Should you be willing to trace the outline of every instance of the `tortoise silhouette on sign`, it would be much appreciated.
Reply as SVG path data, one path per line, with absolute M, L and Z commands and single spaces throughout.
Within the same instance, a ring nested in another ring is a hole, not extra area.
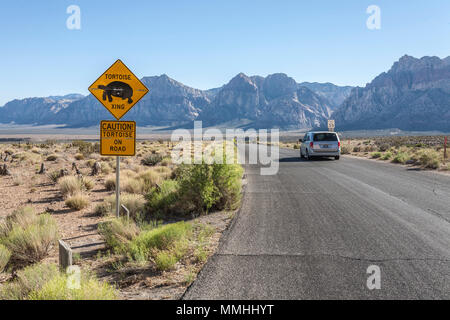
M 119 81 L 115 81 L 110 83 L 106 86 L 102 85 L 99 85 L 98 88 L 104 91 L 103 94 L 103 100 L 106 100 L 107 96 L 109 102 L 112 102 L 112 96 L 124 99 L 128 99 L 128 104 L 130 104 L 134 101 L 130 98 L 133 96 L 133 89 L 126 83 Z

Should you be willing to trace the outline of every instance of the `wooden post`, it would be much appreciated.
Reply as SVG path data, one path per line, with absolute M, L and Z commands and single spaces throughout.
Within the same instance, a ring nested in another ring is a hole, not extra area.
M 72 251 L 69 245 L 62 240 L 59 240 L 59 263 L 61 270 L 62 270 L 66 271 L 67 267 L 72 266 L 73 260 L 72 255 Z
M 444 159 L 447 159 L 447 135 L 444 140 Z

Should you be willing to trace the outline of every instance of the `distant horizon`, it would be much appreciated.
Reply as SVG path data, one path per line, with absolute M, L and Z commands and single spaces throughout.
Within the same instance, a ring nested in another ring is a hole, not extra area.
M 373 78 L 368 81 L 363 85 L 359 86 L 338 84 L 328 81 L 307 81 L 309 80 L 299 81 L 287 73 L 281 72 L 277 72 L 263 75 L 259 74 L 247 74 L 244 72 L 239 72 L 234 76 L 226 82 L 219 86 L 212 87 L 205 89 L 192 86 L 183 82 L 179 80 L 166 73 L 164 73 L 157 75 L 146 75 L 139 78 L 142 79 L 148 77 L 160 77 L 164 75 L 188 87 L 204 91 L 220 88 L 225 85 L 233 78 L 241 73 L 242 73 L 249 77 L 257 76 L 261 76 L 265 78 L 270 75 L 282 73 L 286 74 L 288 77 L 293 78 L 296 82 L 300 84 L 305 82 L 310 83 L 330 84 L 342 87 L 364 87 L 371 82 Z M 78 94 L 82 95 L 87 98 L 90 94 L 86 87 L 85 92 L 80 92 L 70 91 L 66 93 L 60 94 L 55 94 L 36 96 L 27 96 L 14 98 L 3 103 L 4 104 L 0 103 L 0 108 L 5 106 L 9 102 L 15 100 L 21 100 L 29 98 L 42 98 L 57 97 L 61 97 L 74 94 Z M 442 57 L 435 55 L 431 55 L 418 57 L 407 54 L 403 54 L 403 55 L 394 60 L 389 68 L 389 69 L 381 71 L 376 76 L 384 72 L 387 72 L 392 66 L 397 61 L 402 57 L 406 55 L 417 59 L 421 59 L 425 57 L 437 57 L 442 60 L 450 57 L 450 55 Z

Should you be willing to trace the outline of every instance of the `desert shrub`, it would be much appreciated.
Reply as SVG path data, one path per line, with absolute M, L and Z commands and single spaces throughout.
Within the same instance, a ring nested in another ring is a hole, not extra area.
M 123 185 L 121 181 L 121 188 L 124 192 L 137 194 L 141 194 L 145 193 L 146 187 L 146 185 L 144 181 L 140 179 L 127 178 L 123 180 Z
M 154 166 L 159 163 L 163 160 L 163 156 L 159 154 L 147 154 L 149 155 L 145 155 L 141 161 L 142 164 L 148 166 Z
M 353 152 L 361 152 L 361 147 L 360 146 L 356 146 L 353 148 Z
M 116 177 L 112 175 L 110 176 L 108 176 L 105 180 L 105 188 L 109 191 L 111 191 L 115 190 L 116 186 Z
M 101 216 L 105 216 L 111 213 L 112 212 L 112 208 L 111 208 L 109 203 L 103 202 L 95 206 L 94 213 Z
M 218 188 L 215 186 L 213 178 L 213 166 L 203 163 L 204 164 L 186 165 L 180 165 L 180 176 L 179 180 L 181 201 L 185 203 L 189 211 L 194 211 L 196 210 L 207 213 L 210 208 L 220 199 L 220 194 Z
M 161 166 L 168 166 L 172 163 L 172 159 L 169 157 L 165 157 L 165 159 L 164 157 L 160 163 Z
M 99 224 L 99 233 L 104 239 L 108 247 L 112 249 L 117 253 L 124 252 L 128 246 L 129 243 L 138 235 L 140 231 L 138 227 L 133 220 L 124 218 L 119 219 L 115 218 L 105 222 Z
M 25 224 L 14 223 L 11 228 L 6 237 L 2 238 L 1 242 L 11 253 L 11 262 L 15 265 L 25 265 L 38 262 L 48 255 L 50 249 L 57 239 L 58 235 L 56 220 L 48 214 L 40 214 L 33 222 Z
M 143 171 L 139 173 L 139 179 L 141 179 L 147 187 L 152 187 L 156 185 L 162 181 L 162 176 L 165 176 L 162 174 L 155 168 L 156 169 L 150 169 Z
M 61 178 L 58 182 L 60 191 L 63 195 L 64 196 L 73 195 L 79 193 L 83 190 L 84 186 L 82 180 L 75 176 L 66 176 Z
M 85 208 L 89 205 L 89 198 L 86 196 L 82 194 L 76 194 L 74 195 L 69 197 L 65 202 L 66 206 L 67 206 L 72 209 L 77 210 L 81 210 Z
M 67 274 L 60 273 L 57 264 L 39 263 L 18 271 L 16 279 L 5 284 L 0 287 L 0 299 L 5 300 L 97 300 L 102 300 L 115 299 L 117 296 L 116 290 L 111 286 L 106 283 L 99 282 L 96 278 L 87 273 L 83 272 L 80 280 L 80 288 L 71 289 L 68 285 L 69 279 Z
M 72 146 L 75 147 L 77 147 L 80 154 L 87 155 L 94 153 L 98 153 L 100 149 L 100 147 L 99 143 L 94 143 L 87 142 L 80 140 L 76 140 L 72 142 Z M 82 159 L 77 159 L 80 160 Z
M 69 280 L 67 275 L 59 273 L 59 275 L 43 285 L 43 287 L 39 290 L 34 290 L 29 294 L 28 299 L 33 300 L 113 300 L 117 299 L 117 292 L 112 286 L 105 282 L 100 282 L 94 277 L 83 273 L 81 277 L 80 288 L 76 289 L 72 289 L 66 284 Z
M 392 153 L 388 151 L 389 152 L 384 153 L 381 158 L 383 160 L 388 160 L 392 158 Z
M 156 254 L 155 261 L 156 266 L 158 270 L 163 271 L 173 269 L 174 265 L 176 264 L 178 260 L 176 256 L 172 253 L 168 251 L 161 251 Z
M 389 150 L 390 146 L 389 144 L 384 143 L 379 146 L 379 150 L 382 152 L 384 152 L 388 150 Z
M 181 170 L 177 173 L 180 187 L 180 199 L 185 204 L 188 211 L 193 210 L 207 212 L 210 208 L 214 207 L 220 210 L 225 209 L 235 209 L 239 204 L 241 196 L 241 181 L 243 170 L 241 166 L 237 164 L 219 164 L 215 163 L 210 165 L 204 163 L 193 165 L 182 165 L 178 168 Z
M 46 161 L 53 161 L 57 160 L 58 156 L 57 158 L 57 155 L 52 154 L 52 155 L 47 156 Z
M 350 148 L 347 146 L 342 146 L 341 149 L 341 154 L 350 154 Z
M 82 185 L 84 189 L 89 190 L 93 189 L 93 188 L 95 184 L 94 180 L 88 177 L 82 176 L 84 177 L 80 178 Z
M 36 223 L 38 217 L 35 213 L 33 207 L 25 207 L 18 209 L 8 216 L 4 220 L 0 221 L 0 239 L 7 237 L 9 233 L 14 227 L 18 227 L 25 228 L 32 224 Z
M 56 170 L 49 172 L 47 175 L 47 176 L 53 183 L 57 183 L 57 182 L 61 176 L 61 170 Z
M 0 273 L 3 272 L 4 269 L 8 263 L 11 256 L 11 252 L 3 245 L 0 242 Z
M 418 155 L 418 160 L 421 165 L 426 168 L 435 169 L 439 168 L 440 164 L 440 157 L 439 153 L 433 150 L 422 150 Z
M 177 247 L 178 243 L 182 242 L 191 236 L 192 225 L 183 221 L 180 222 L 168 224 L 151 229 L 152 230 L 143 231 L 129 243 L 127 250 L 127 255 L 131 260 L 142 261 L 154 257 L 161 251 L 166 250 L 172 250 Z
M 73 157 L 77 160 L 83 160 L 84 159 L 84 155 L 82 153 L 78 153 Z
M 146 196 L 147 201 L 146 206 L 146 212 L 157 216 L 171 212 L 178 212 L 179 200 L 180 198 L 178 193 L 179 189 L 179 185 L 177 181 L 173 180 L 165 180 L 160 184 L 159 188 L 152 188 L 150 192 Z
M 40 290 L 44 284 L 55 277 L 59 274 L 59 270 L 57 264 L 42 263 L 38 263 L 17 271 L 17 276 L 15 280 L 4 285 L 0 290 L 0 300 L 19 300 L 26 299 L 32 290 Z
M 143 215 L 145 207 L 145 199 L 143 195 L 137 194 L 122 193 L 120 197 L 120 202 L 130 211 L 130 215 L 133 219 L 140 216 Z M 115 209 L 116 195 L 112 195 L 104 199 L 104 208 L 106 208 L 111 215 Z
M 404 152 L 398 152 L 395 156 L 392 161 L 394 163 L 399 163 L 404 164 L 409 158 L 408 154 Z
M 108 163 L 104 162 L 102 162 L 101 165 L 101 172 L 105 174 L 109 174 L 111 171 L 112 170 Z
M 300 148 L 299 144 L 294 144 L 293 147 L 293 149 L 299 149 Z
M 374 152 L 371 154 L 371 158 L 377 159 L 381 157 L 382 155 L 382 153 L 380 152 Z
M 218 200 L 214 204 L 215 207 L 220 210 L 226 209 L 229 210 L 234 210 L 239 206 L 241 198 L 242 182 L 243 169 L 240 165 L 236 164 L 213 164 L 213 173 L 212 175 L 215 187 L 217 188 L 220 195 Z

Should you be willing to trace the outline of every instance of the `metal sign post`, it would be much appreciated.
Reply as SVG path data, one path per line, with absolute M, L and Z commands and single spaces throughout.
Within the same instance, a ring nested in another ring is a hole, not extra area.
M 120 216 L 120 156 L 116 156 L 116 213 L 118 219 Z
M 88 89 L 92 94 L 118 121 L 101 121 L 100 126 L 100 155 L 116 156 L 116 214 L 119 219 L 120 216 L 120 156 L 134 156 L 136 148 L 136 123 L 133 121 L 120 121 L 121 118 L 140 100 L 150 91 L 146 87 L 131 71 L 121 60 L 117 60 L 114 64 L 103 73 Z

